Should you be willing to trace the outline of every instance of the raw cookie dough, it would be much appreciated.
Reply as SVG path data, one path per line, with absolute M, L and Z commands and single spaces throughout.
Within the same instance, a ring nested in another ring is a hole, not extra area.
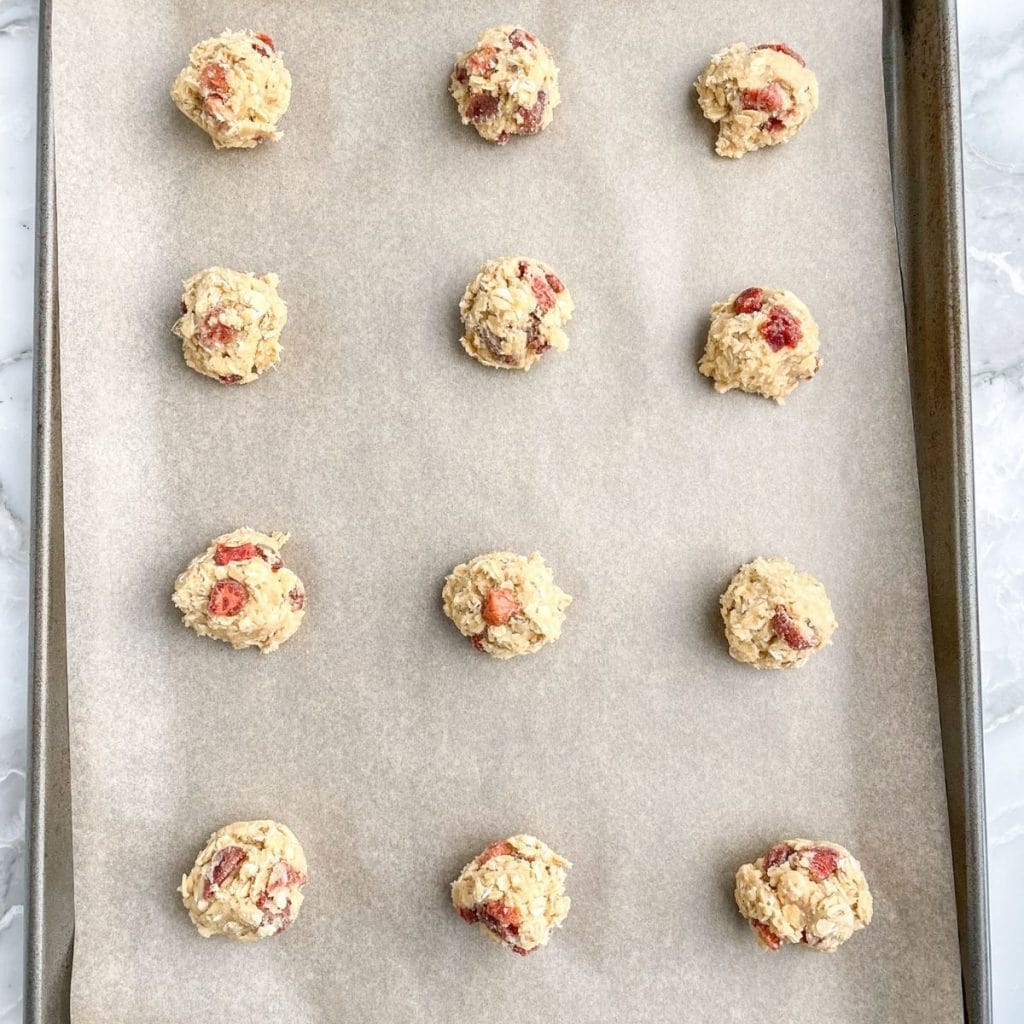
M 225 31 L 221 36 L 200 42 L 191 51 L 188 64 L 179 74 L 171 88 L 171 97 L 179 109 L 210 136 L 216 148 L 252 148 L 266 140 L 278 140 L 281 136 L 276 124 L 288 109 L 291 95 L 291 78 L 269 35 L 262 33 Z
M 744 43 L 738 43 L 715 55 L 695 83 L 700 106 L 705 116 L 720 127 L 715 149 L 720 156 L 738 158 L 753 150 L 786 142 L 795 135 L 818 106 L 818 87 L 816 77 L 797 53 L 783 43 L 769 43 L 750 48 Z
M 469 637 L 477 648 L 501 659 L 536 651 L 548 642 L 559 638 L 567 607 L 572 599 L 555 585 L 552 572 L 536 551 L 527 558 L 511 552 L 497 551 L 474 557 L 470 562 L 456 566 L 446 580 L 442 594 L 444 611 L 464 636 Z
M 787 290 L 752 287 L 713 305 L 706 348 L 698 367 L 700 372 L 713 380 L 716 392 L 722 393 L 735 389 L 772 398 L 781 403 L 800 381 L 812 378 L 821 365 L 818 327 L 806 305 Z
M 263 654 L 275 650 L 297 630 L 304 616 L 305 594 L 301 580 L 281 562 L 280 549 L 289 537 L 283 533 L 264 534 L 245 527 L 217 538 L 177 577 L 172 600 L 182 612 L 184 624 L 200 634 L 230 643 L 235 650 L 256 645 Z
M 547 127 L 553 119 L 553 109 L 560 101 L 557 83 L 558 72 L 550 52 L 532 33 L 513 25 L 502 25 L 482 33 L 473 50 L 459 55 L 451 77 L 450 90 L 457 104 L 463 123 L 473 125 L 482 138 L 501 145 L 514 135 L 534 135 Z
M 571 865 L 538 839 L 529 835 L 517 835 L 490 845 L 464 868 L 452 885 L 452 902 L 459 915 L 468 923 L 479 923 L 487 936 L 503 943 L 515 953 L 526 956 L 548 943 L 552 929 L 561 926 L 570 909 L 570 900 L 564 891 L 566 874 Z
M 738 569 L 720 600 L 721 613 L 731 656 L 737 660 L 761 668 L 777 669 L 799 667 L 817 650 L 828 645 L 837 625 L 826 591 L 820 582 L 807 573 L 798 573 L 790 562 L 779 558 L 758 558 Z
M 574 305 L 569 292 L 551 268 L 540 261 L 522 257 L 508 257 L 489 261 L 468 286 L 459 305 L 464 330 L 460 341 L 467 353 L 485 365 L 501 368 L 528 370 L 549 349 L 564 351 L 569 343 L 562 327 L 570 320 Z
M 281 350 L 279 340 L 287 318 L 286 306 L 277 293 L 278 276 L 269 273 L 262 277 L 218 267 L 212 267 L 199 272 L 185 282 L 181 305 L 182 314 L 171 330 L 182 339 L 183 356 L 187 364 L 199 373 L 227 384 L 249 383 L 278 362 Z
M 754 862 L 742 865 L 736 873 L 735 899 L 741 915 L 749 921 L 759 943 L 765 948 L 777 951 L 783 943 L 800 944 L 822 952 L 833 952 L 856 931 L 867 926 L 872 918 L 872 897 L 859 863 L 844 847 L 831 842 L 791 839 L 772 847 Z
M 241 941 L 254 941 L 275 935 L 287 928 L 297 917 L 303 900 L 302 888 L 308 880 L 306 860 L 301 846 L 292 832 L 285 825 L 269 820 L 235 822 L 213 833 L 189 874 L 184 876 L 179 890 L 185 907 L 202 937 L 222 935 Z

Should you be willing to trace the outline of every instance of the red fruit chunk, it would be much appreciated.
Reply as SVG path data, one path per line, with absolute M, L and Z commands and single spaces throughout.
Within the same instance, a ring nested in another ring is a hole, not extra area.
M 765 943 L 771 950 L 778 950 L 781 945 L 781 937 L 774 932 L 766 923 L 759 921 L 752 921 L 751 925 Z
M 258 552 L 261 558 L 269 564 L 272 571 L 276 572 L 282 568 L 283 562 L 278 553 L 274 550 L 266 545 L 258 545 Z
M 269 876 L 266 890 L 269 895 L 279 889 L 295 885 L 304 885 L 307 880 L 305 874 L 299 871 L 290 864 L 282 861 L 274 865 Z
M 490 591 L 485 599 L 482 615 L 485 622 L 491 626 L 503 626 L 515 615 L 520 613 L 522 609 L 520 602 L 512 591 L 499 587 L 495 587 Z
M 554 293 L 558 294 L 564 291 L 564 285 L 557 276 L 552 273 L 545 274 L 545 279 L 548 284 Z
M 785 122 L 780 118 L 776 116 L 771 116 L 764 126 L 765 129 L 773 133 L 782 130 L 785 126 Z
M 541 124 L 546 107 L 546 93 L 542 90 L 537 93 L 537 100 L 530 108 L 520 107 L 517 112 L 520 120 L 520 133 L 525 134 L 534 134 L 540 130 Z
M 516 28 L 513 32 L 509 34 L 509 42 L 515 48 L 530 48 L 534 46 L 537 41 L 535 36 L 531 33 L 520 28 Z
M 211 591 L 208 603 L 208 610 L 211 615 L 233 617 L 241 611 L 250 596 L 247 587 L 239 581 L 232 579 L 224 579 L 216 582 Z
M 521 914 L 520 910 L 499 900 L 486 902 L 483 908 L 483 912 L 488 918 L 502 929 L 512 933 L 516 933 L 521 923 Z
M 242 376 L 235 374 L 222 376 L 217 378 L 219 382 L 225 385 L 231 385 L 239 383 L 242 381 Z
M 253 48 L 259 53 L 264 56 L 268 56 L 275 51 L 275 47 L 273 39 L 269 34 L 263 33 L 255 33 L 255 38 L 261 42 L 253 44 Z
M 476 922 L 477 918 L 475 913 L 472 909 L 462 908 L 458 908 L 458 912 L 461 918 L 466 922 L 471 924 Z
M 820 881 L 834 873 L 838 864 L 838 856 L 834 850 L 826 848 L 818 848 L 813 851 L 808 867 L 809 873 L 813 879 Z
M 778 844 L 769 849 L 764 857 L 763 870 L 766 872 L 773 868 L 777 867 L 786 862 L 793 851 L 791 847 L 786 844 Z
M 786 54 L 798 62 L 801 66 L 805 66 L 805 61 L 798 53 L 787 45 L 782 43 L 772 43 L 768 44 L 761 44 L 754 47 L 755 50 L 764 49 L 769 49 Z
M 476 635 L 470 638 L 473 645 L 477 650 L 483 652 L 485 649 L 483 643 L 482 635 Z
M 459 63 L 456 67 L 454 77 L 460 84 L 464 84 L 468 81 L 469 75 L 465 66 Z
M 259 552 L 255 544 L 247 543 L 242 545 L 230 546 L 221 544 L 217 546 L 215 554 L 215 564 L 224 565 L 234 561 L 240 561 L 250 559 L 258 556 Z
M 556 303 L 555 292 L 544 278 L 539 276 L 535 276 L 530 279 L 530 284 L 533 294 L 536 299 L 541 312 L 545 313 L 554 307 Z
M 778 82 L 773 82 L 762 88 L 745 89 L 742 93 L 742 105 L 744 110 L 755 110 L 772 113 L 780 111 L 785 107 L 785 94 Z
M 514 855 L 515 851 L 512 845 L 506 840 L 491 843 L 477 858 L 478 865 L 482 865 L 494 857 L 501 856 Z
M 525 277 L 528 269 L 528 265 L 526 261 L 519 261 L 517 268 L 518 277 L 521 279 Z
M 489 71 L 493 70 L 496 51 L 494 47 L 486 46 L 474 52 L 467 57 L 465 62 L 467 69 L 471 75 L 487 77 Z
M 772 351 L 777 352 L 783 347 L 795 348 L 802 338 L 802 330 L 799 320 L 786 308 L 782 306 L 773 306 L 769 311 L 767 318 L 760 326 L 760 332 Z
M 207 64 L 200 70 L 199 77 L 200 87 L 204 97 L 211 96 L 222 98 L 228 93 L 229 87 L 227 76 L 228 67 L 220 62 L 212 62 Z
M 220 317 L 224 311 L 222 307 L 217 307 L 204 317 L 200 327 L 200 343 L 207 347 L 223 346 L 234 340 L 235 334 L 235 329 L 221 322 Z
M 514 953 L 522 956 L 526 956 L 536 952 L 541 946 L 536 946 L 529 949 L 525 949 L 517 945 L 512 945 L 511 948 Z
M 296 611 L 304 609 L 305 597 L 304 591 L 300 587 L 295 587 L 288 593 L 288 598 L 293 607 Z
M 497 145 L 503 145 L 507 142 L 509 137 L 506 131 L 500 132 L 496 142 Z
M 477 122 L 491 119 L 497 115 L 499 107 L 499 101 L 496 95 L 489 93 L 477 93 L 472 95 L 466 108 L 466 113 L 471 121 Z
M 781 605 L 776 607 L 772 620 L 772 629 L 775 635 L 781 639 L 793 650 L 798 651 L 810 649 L 815 646 L 813 640 L 805 635 L 797 622 L 792 619 L 786 609 Z
M 527 329 L 527 346 L 528 350 L 541 354 L 551 347 L 550 346 L 541 332 L 539 324 L 537 320 L 532 318 Z
M 763 305 L 764 297 L 763 289 L 756 287 L 750 287 L 739 293 L 734 301 L 734 312 L 738 314 L 747 314 L 759 311 Z
M 213 896 L 213 886 L 219 886 L 235 872 L 246 856 L 244 849 L 236 846 L 230 846 L 222 849 L 216 853 L 212 862 L 210 876 L 204 880 L 203 891 L 203 898 L 210 901 Z

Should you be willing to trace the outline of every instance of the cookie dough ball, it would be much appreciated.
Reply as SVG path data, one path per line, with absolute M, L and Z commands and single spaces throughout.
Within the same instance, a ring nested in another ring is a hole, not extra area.
M 715 148 L 720 156 L 738 158 L 751 151 L 785 142 L 795 135 L 818 106 L 818 85 L 814 73 L 807 68 L 802 57 L 783 43 L 769 43 L 750 48 L 745 43 L 738 43 L 714 56 L 695 84 L 700 106 L 706 118 L 720 125 Z
M 191 50 L 188 64 L 180 73 L 172 86 L 171 97 L 179 109 L 210 136 L 216 148 L 252 148 L 266 140 L 278 140 L 281 136 L 276 124 L 288 109 L 291 96 L 291 78 L 270 36 L 264 33 L 226 31 L 221 36 L 201 42 Z
M 805 304 L 790 292 L 780 289 L 752 287 L 713 305 L 706 348 L 698 366 L 699 372 L 713 380 L 716 391 L 722 393 L 735 389 L 772 398 L 781 403 L 800 381 L 812 378 L 820 367 L 818 327 Z
M 563 328 L 571 318 L 574 305 L 569 292 L 551 268 L 540 261 L 521 257 L 510 257 L 489 261 L 468 286 L 459 305 L 464 330 L 460 340 L 466 352 L 485 365 L 499 368 L 528 370 L 549 349 L 564 351 L 569 344 Z
M 837 625 L 825 588 L 811 575 L 798 572 L 787 560 L 758 558 L 740 568 L 719 601 L 730 655 L 738 661 L 760 668 L 778 669 L 799 667 L 816 651 L 828 645 Z
M 181 305 L 182 314 L 171 330 L 182 339 L 183 357 L 191 368 L 224 384 L 249 383 L 278 362 L 281 350 L 279 340 L 287 318 L 287 308 L 277 293 L 278 277 L 273 273 L 261 277 L 220 267 L 212 267 L 199 272 L 185 282 Z
M 558 72 L 550 52 L 532 33 L 513 25 L 503 25 L 483 32 L 474 49 L 458 56 L 451 78 L 450 89 L 464 124 L 472 124 L 483 139 L 501 145 L 514 135 L 534 135 L 552 123 L 554 107 L 560 102 L 557 80 Z
M 200 634 L 230 643 L 235 650 L 256 645 L 263 654 L 275 650 L 295 633 L 304 617 L 305 591 L 299 578 L 283 564 L 279 551 L 289 537 L 283 533 L 264 534 L 245 527 L 213 540 L 209 547 L 195 558 L 176 580 L 172 600 L 183 615 L 183 623 Z
M 456 910 L 467 923 L 479 923 L 485 935 L 503 943 L 516 953 L 524 956 L 546 945 L 554 928 L 561 926 L 570 909 L 570 900 L 564 891 L 566 874 L 571 865 L 537 838 L 529 835 L 517 835 L 490 845 L 464 868 L 452 885 L 452 901 Z
M 775 845 L 755 861 L 741 866 L 736 873 L 735 899 L 741 915 L 750 922 L 757 940 L 765 949 L 778 950 L 783 943 L 800 944 L 822 952 L 833 952 L 856 932 L 869 924 L 872 916 L 872 897 L 859 863 L 844 847 L 831 842 L 793 839 Z
M 301 846 L 293 833 L 285 825 L 269 820 L 235 822 L 213 833 L 189 874 L 184 876 L 179 890 L 185 907 L 202 937 L 221 935 L 241 941 L 252 941 L 273 936 L 287 928 L 296 919 L 303 901 L 302 888 L 308 880 L 306 860 Z
M 552 571 L 536 551 L 527 558 L 511 552 L 494 551 L 457 566 L 447 578 L 442 591 L 443 610 L 463 635 L 469 637 L 477 648 L 501 659 L 534 652 L 549 642 L 559 638 L 567 607 L 572 599 L 555 585 Z

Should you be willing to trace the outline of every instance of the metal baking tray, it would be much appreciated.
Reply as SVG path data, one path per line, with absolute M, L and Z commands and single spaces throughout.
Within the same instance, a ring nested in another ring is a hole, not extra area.
M 887 0 L 882 41 L 895 212 L 904 297 L 921 500 L 959 932 L 965 1016 L 969 1024 L 991 1022 L 990 971 L 980 685 L 977 628 L 969 372 L 956 24 L 952 0 Z M 57 246 L 50 57 L 52 1 L 40 0 L 33 493 L 28 880 L 25 1016 L 26 1024 L 55 1024 L 70 1021 L 70 987 L 75 931 L 65 628 Z

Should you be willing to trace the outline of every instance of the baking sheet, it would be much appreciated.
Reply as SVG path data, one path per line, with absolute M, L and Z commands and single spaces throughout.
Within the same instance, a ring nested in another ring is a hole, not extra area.
M 520 6 L 512 13 L 556 50 L 565 96 L 551 131 L 495 152 L 458 124 L 444 86 L 452 55 L 499 17 L 482 4 L 437 11 L 416 3 L 381 11 L 224 4 L 212 20 L 203 4 L 139 13 L 124 4 L 59 7 L 54 22 L 76 903 L 75 1021 L 110 1020 L 130 1001 L 135 1021 L 178 1021 L 198 1012 L 304 1020 L 643 1019 L 778 1020 L 961 1019 L 959 971 L 879 68 L 880 6 L 849 3 L 822 25 L 814 4 L 784 4 L 769 15 L 752 5 Z M 799 833 L 838 840 L 859 855 L 877 896 L 876 922 L 834 957 L 759 954 L 731 904 L 731 872 L 775 838 Z M 299 923 L 275 942 L 242 948 L 197 939 L 172 890 L 210 830 L 231 819 L 267 815 L 287 821 L 305 843 L 313 877 Z M 173 576 L 211 536 L 242 524 L 293 531 L 287 554 L 311 593 L 303 630 L 275 656 L 236 653 L 183 631 L 167 598 Z M 284 143 L 252 153 L 219 153 L 164 100 L 167 87 L 196 38 L 252 23 L 276 35 L 296 82 Z M 716 396 L 694 368 L 711 300 L 754 280 L 786 285 L 806 300 L 822 325 L 825 369 L 780 409 L 746 396 Z M 819 71 L 824 105 L 798 140 L 732 164 L 716 159 L 689 86 L 710 51 L 742 38 L 787 38 Z M 280 274 L 290 314 L 283 367 L 246 389 L 218 389 L 184 369 L 169 329 L 183 276 L 214 262 Z M 575 600 L 562 641 L 534 657 L 500 664 L 478 656 L 441 615 L 437 593 L 446 570 L 480 550 L 541 549 Z M 533 830 L 571 859 L 572 914 L 548 950 L 523 962 L 486 943 L 448 909 L 447 882 L 491 837 Z M 764 676 L 728 661 L 716 624 L 715 599 L 737 564 L 759 553 L 783 553 L 826 582 L 841 624 L 835 645 L 800 673 Z M 568 350 L 523 376 L 489 372 L 461 354 L 455 303 L 482 261 L 505 252 L 534 254 L 556 266 L 578 301 Z

